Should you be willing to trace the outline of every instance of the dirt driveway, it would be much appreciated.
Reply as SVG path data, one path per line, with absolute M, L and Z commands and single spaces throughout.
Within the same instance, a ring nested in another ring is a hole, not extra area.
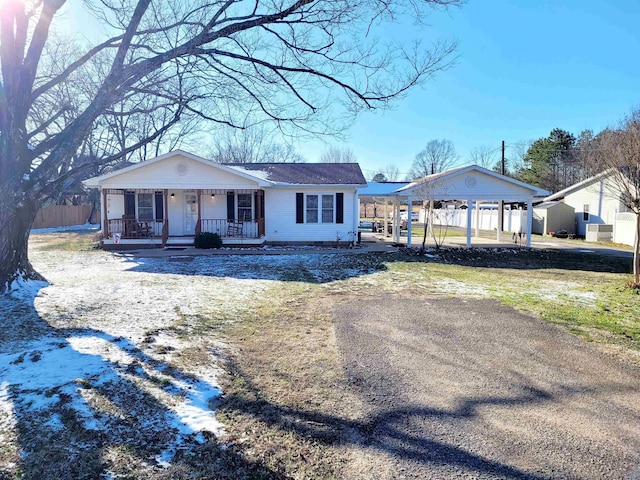
M 640 375 L 636 367 L 604 354 L 588 343 L 542 321 L 518 313 L 491 300 L 423 299 L 389 297 L 374 301 L 357 300 L 334 307 L 337 337 L 349 381 L 370 410 L 364 430 L 367 447 L 393 466 L 387 476 L 394 478 L 635 478 L 640 478 Z

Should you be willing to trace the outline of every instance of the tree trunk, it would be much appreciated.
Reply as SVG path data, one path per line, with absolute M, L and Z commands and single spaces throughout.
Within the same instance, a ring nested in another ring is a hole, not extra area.
M 34 270 L 28 258 L 28 239 L 37 211 L 37 205 L 35 201 L 26 199 L 16 203 L 16 195 L 13 190 L 4 186 L 0 194 L 0 295 L 10 290 L 14 281 L 21 279 L 34 279 L 43 280 L 43 277 Z

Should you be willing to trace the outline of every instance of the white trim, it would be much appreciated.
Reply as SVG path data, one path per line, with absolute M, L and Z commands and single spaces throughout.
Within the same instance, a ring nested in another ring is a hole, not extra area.
M 216 168 L 230 174 L 238 176 L 245 179 L 257 182 L 260 187 L 266 187 L 274 185 L 274 183 L 238 170 L 206 159 L 182 150 L 175 150 L 173 151 L 138 163 L 121 169 L 88 179 L 83 181 L 84 186 L 91 188 L 100 188 L 103 182 L 110 179 L 136 170 L 176 156 L 183 156 L 189 159 L 211 167 Z M 120 188 L 111 186 L 108 188 Z M 197 186 L 191 187 L 189 188 L 198 188 Z

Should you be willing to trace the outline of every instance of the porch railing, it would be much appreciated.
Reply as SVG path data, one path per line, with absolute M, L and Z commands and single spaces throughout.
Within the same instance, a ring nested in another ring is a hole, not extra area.
M 223 238 L 260 238 L 261 234 L 259 227 L 260 222 L 264 220 L 246 220 L 242 221 L 223 219 L 200 219 L 200 231 L 203 232 L 217 233 Z
M 108 226 L 109 235 L 112 239 L 115 234 L 119 234 L 120 238 L 127 239 L 152 238 L 162 238 L 164 244 L 167 240 L 168 236 L 168 221 L 164 220 L 108 219 Z M 264 219 L 237 221 L 239 220 L 217 219 L 200 219 L 199 223 L 196 229 L 196 233 L 203 232 L 217 233 L 223 238 L 259 238 L 264 236 Z
M 115 234 L 119 234 L 121 238 L 127 239 L 140 238 L 149 238 L 162 237 L 165 223 L 166 225 L 166 220 L 159 220 L 155 219 L 147 220 L 125 219 L 109 219 L 109 234 L 112 238 Z

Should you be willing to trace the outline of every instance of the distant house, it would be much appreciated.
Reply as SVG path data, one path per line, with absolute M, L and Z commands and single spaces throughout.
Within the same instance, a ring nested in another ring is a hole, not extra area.
M 219 164 L 186 152 L 178 150 L 116 171 L 86 180 L 85 186 L 101 190 L 102 230 L 105 248 L 150 247 L 193 243 L 194 236 L 202 232 L 218 233 L 226 245 L 261 245 L 267 243 L 346 243 L 354 239 L 358 223 L 358 187 L 367 184 L 358 164 L 283 163 Z
M 546 235 L 561 230 L 565 230 L 570 234 L 575 234 L 575 212 L 574 208 L 567 204 L 559 201 L 546 201 L 534 206 L 533 209 L 533 215 L 532 232 L 536 234 L 541 234 Z
M 617 215 L 628 211 L 621 200 L 620 191 L 616 186 L 609 171 L 605 171 L 549 196 L 544 199 L 545 202 L 560 201 L 574 209 L 575 231 L 577 235 L 587 237 L 589 231 L 594 232 L 598 230 L 607 230 L 612 240 Z M 597 225 L 609 225 L 610 227 L 597 227 Z

